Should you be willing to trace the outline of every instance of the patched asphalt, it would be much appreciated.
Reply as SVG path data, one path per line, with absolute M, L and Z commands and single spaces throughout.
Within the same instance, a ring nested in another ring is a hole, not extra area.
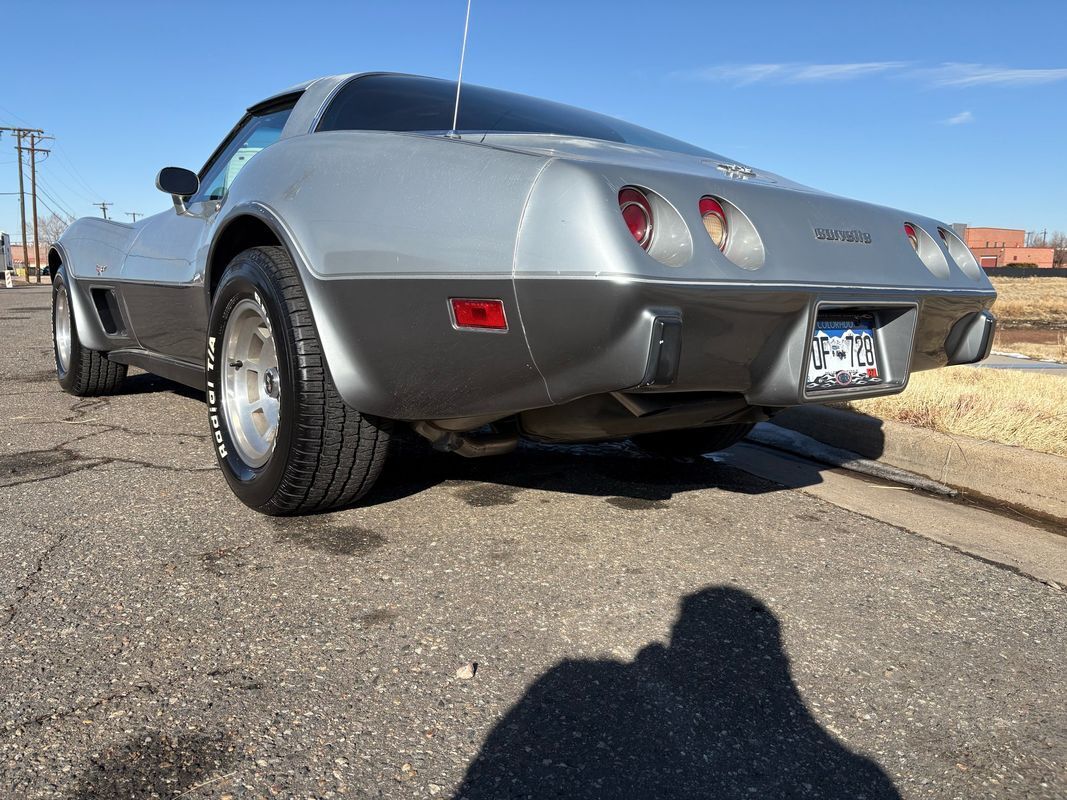
M 199 395 L 140 373 L 118 397 L 82 400 L 62 394 L 52 375 L 47 289 L 0 290 L 0 378 L 0 796 L 81 798 L 358 797 L 576 798 L 771 797 L 1067 797 L 1066 593 L 877 521 L 878 508 L 862 516 L 715 461 L 684 463 L 645 458 L 623 445 L 575 448 L 525 447 L 511 456 L 474 462 L 407 449 L 394 459 L 366 507 L 287 521 L 260 517 L 235 501 L 215 465 Z

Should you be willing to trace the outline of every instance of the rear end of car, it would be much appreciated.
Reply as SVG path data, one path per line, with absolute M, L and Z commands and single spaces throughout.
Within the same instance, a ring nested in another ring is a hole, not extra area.
M 979 361 L 989 353 L 995 321 L 988 310 L 996 295 L 974 258 L 948 226 L 928 218 L 814 192 L 734 164 L 690 159 L 663 168 L 561 159 L 544 168 L 529 199 L 518 238 L 514 272 L 516 295 L 530 349 L 554 403 L 589 408 L 589 396 L 609 397 L 588 415 L 611 416 L 617 404 L 646 425 L 666 428 L 762 419 L 781 408 L 902 392 L 912 371 Z M 528 430 L 548 438 L 567 438 L 561 413 L 541 411 L 523 417 Z M 615 427 L 587 429 L 581 439 L 622 432 L 632 422 L 623 414 Z
M 368 413 L 465 432 L 513 417 L 527 435 L 561 441 L 619 438 L 642 433 L 758 421 L 785 407 L 900 392 L 913 371 L 980 360 L 990 348 L 994 291 L 962 242 L 937 220 L 819 193 L 651 131 L 579 109 L 474 86 L 465 87 L 456 132 L 452 130 L 456 85 L 423 77 L 370 74 L 343 79 L 308 124 L 311 136 L 291 136 L 256 156 L 233 187 L 248 193 L 248 205 L 286 221 L 275 226 L 300 244 L 298 261 L 336 387 L 347 404 Z M 229 213 L 246 213 L 235 201 Z

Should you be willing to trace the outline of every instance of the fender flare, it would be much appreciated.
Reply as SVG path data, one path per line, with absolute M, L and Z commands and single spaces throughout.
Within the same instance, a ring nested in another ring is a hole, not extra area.
M 278 213 L 264 203 L 257 201 L 247 201 L 234 206 L 216 226 L 204 265 L 204 285 L 209 289 L 215 284 L 215 269 L 225 269 L 226 264 L 215 266 L 216 254 L 219 243 L 232 224 L 242 217 L 253 217 L 266 226 L 286 250 L 297 269 L 305 288 L 311 273 L 306 256 L 289 227 Z
M 360 343 L 340 340 L 323 309 L 328 305 L 319 298 L 330 290 L 330 281 L 316 277 L 307 257 L 290 228 L 279 213 L 269 206 L 259 201 L 247 201 L 235 205 L 219 223 L 209 248 L 204 271 L 204 283 L 209 294 L 217 276 L 216 270 L 225 269 L 225 265 L 215 265 L 217 247 L 225 231 L 240 217 L 252 216 L 268 228 L 286 251 L 295 266 L 308 303 L 309 312 L 321 345 L 328 370 L 342 399 L 353 408 L 366 410 L 366 399 L 375 395 L 374 387 L 367 386 L 363 376 L 371 372 L 361 366 L 368 360 L 368 353 L 362 352 Z
M 68 251 L 60 242 L 54 242 L 49 249 L 49 256 L 54 251 L 59 258 L 64 278 L 68 288 L 68 294 L 74 315 L 75 327 L 79 341 L 83 346 L 93 350 L 104 351 L 111 350 L 115 346 L 104 333 L 98 323 L 98 319 L 89 305 L 90 301 L 84 287 L 74 273 Z

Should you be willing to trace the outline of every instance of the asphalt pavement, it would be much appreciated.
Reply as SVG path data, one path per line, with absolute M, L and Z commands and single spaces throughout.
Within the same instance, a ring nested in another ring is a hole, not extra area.
M 125 798 L 174 797 L 755 798 L 1062 798 L 1067 796 L 1067 598 L 1063 589 L 882 520 L 911 496 L 907 490 L 854 492 L 851 510 L 834 501 L 855 479 L 834 474 L 818 494 L 759 477 L 752 456 L 674 462 L 644 457 L 623 444 L 588 447 L 527 446 L 510 456 L 472 462 L 408 448 L 396 455 L 366 506 L 311 518 L 280 520 L 258 516 L 235 501 L 215 465 L 201 396 L 158 378 L 132 374 L 124 394 L 101 400 L 63 395 L 53 378 L 48 289 L 0 290 L 0 689 L 0 797 Z M 937 527 L 997 528 L 996 516 L 955 516 L 946 500 L 938 502 Z

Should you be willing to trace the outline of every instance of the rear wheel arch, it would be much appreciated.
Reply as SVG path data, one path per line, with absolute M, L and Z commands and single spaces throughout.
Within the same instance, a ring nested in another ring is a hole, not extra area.
M 346 404 L 335 387 L 297 268 L 283 245 L 243 249 L 220 275 L 209 318 L 208 411 L 220 466 L 234 493 L 251 508 L 273 515 L 316 512 L 350 505 L 370 489 L 380 471 L 388 448 L 391 421 L 362 414 Z M 264 392 L 279 401 L 273 430 L 258 430 L 274 444 L 263 462 L 247 457 L 254 448 L 243 447 L 234 434 L 249 431 L 242 412 L 263 406 Z M 274 360 L 266 359 L 264 347 L 257 354 L 237 346 L 242 338 L 240 327 L 231 330 L 231 322 L 249 309 L 255 310 L 265 326 L 252 325 L 266 330 Z M 232 383 L 228 374 L 231 369 L 250 371 Z
M 276 227 L 277 223 L 266 221 L 263 216 L 251 213 L 242 213 L 228 221 L 216 236 L 209 253 L 205 279 L 209 300 L 213 297 L 224 272 L 232 260 L 243 251 L 258 247 L 281 247 L 285 249 L 292 260 L 296 262 L 292 249 Z
M 340 379 L 338 388 L 347 403 L 356 408 L 368 407 L 358 385 L 353 391 L 350 382 L 346 383 L 342 374 L 353 364 L 360 365 L 370 363 L 374 357 L 373 347 L 358 341 L 337 342 L 330 323 L 330 312 L 320 307 L 321 282 L 315 276 L 297 240 L 286 223 L 273 210 L 258 202 L 251 202 L 234 208 L 229 219 L 222 223 L 208 253 L 204 279 L 206 303 L 209 313 L 227 267 L 240 254 L 250 249 L 275 247 L 282 250 L 292 263 L 294 276 L 299 281 L 308 301 L 307 311 L 320 339 L 325 360 L 336 380 Z M 338 366 L 342 376 L 333 371 L 332 366 Z M 341 358 L 340 362 L 334 363 L 334 358 Z

